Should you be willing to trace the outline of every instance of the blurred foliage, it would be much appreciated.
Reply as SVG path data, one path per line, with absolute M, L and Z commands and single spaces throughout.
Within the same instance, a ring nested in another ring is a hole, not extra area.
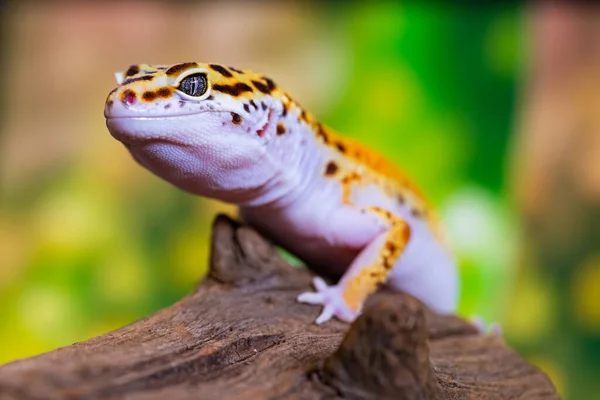
M 116 50 L 132 46 L 110 62 L 97 52 L 91 64 L 82 55 L 92 43 L 66 42 L 55 62 L 59 75 L 79 73 L 82 77 L 71 94 L 85 92 L 82 105 L 73 111 L 59 90 L 41 105 L 55 104 L 51 122 L 32 126 L 44 107 L 28 107 L 37 95 L 20 98 L 21 108 L 7 103 L 1 114 L 10 117 L 2 131 L 3 172 L 0 215 L 0 252 L 3 262 L 0 279 L 0 363 L 31 355 L 110 331 L 181 299 L 207 269 L 210 222 L 217 211 L 234 211 L 231 207 L 184 194 L 139 168 L 103 127 L 102 107 L 114 69 L 141 62 L 213 61 L 257 69 L 265 65 L 287 65 L 278 76 L 276 66 L 267 72 L 294 94 L 327 124 L 374 147 L 403 166 L 420 184 L 441 211 L 447 234 L 460 259 L 463 290 L 460 311 L 465 316 L 479 315 L 487 321 L 505 322 L 506 337 L 529 351 L 524 354 L 543 367 L 562 391 L 566 384 L 561 366 L 546 357 L 543 348 L 533 346 L 552 317 L 557 294 L 540 284 L 535 276 L 519 275 L 519 308 L 506 310 L 516 277 L 519 225 L 506 193 L 505 166 L 517 93 L 516 84 L 522 65 L 522 10 L 513 5 L 462 6 L 413 2 L 401 5 L 391 2 L 334 2 L 319 6 L 280 5 L 271 7 L 273 15 L 260 22 L 268 29 L 262 41 L 266 50 L 253 52 L 258 32 L 236 49 L 243 27 L 229 38 L 223 35 L 190 37 L 191 42 L 211 42 L 217 49 L 191 49 L 146 37 L 143 18 L 132 18 L 126 28 L 137 38 L 119 41 L 104 36 L 101 29 L 120 30 L 110 15 L 102 17 L 103 4 L 80 12 L 73 2 L 51 15 L 72 18 L 108 18 L 107 25 L 81 24 L 82 31 L 97 29 L 97 46 Z M 5 15 L 16 40 L 7 51 L 15 72 L 33 56 L 35 41 L 53 41 L 32 27 L 49 7 L 22 6 Z M 201 7 L 181 2 L 167 13 L 167 3 L 153 3 L 166 30 L 178 25 L 182 33 L 201 23 L 187 18 L 187 25 L 179 25 L 186 14 L 200 16 L 221 12 L 238 24 L 256 3 L 233 2 Z M 598 280 L 597 270 L 582 278 L 581 314 L 598 314 L 584 297 L 598 287 L 589 283 Z M 77 131 L 50 143 L 31 132 L 52 128 L 56 138 L 64 131 Z M 135 15 L 150 3 L 129 2 L 119 17 Z M 21 82 L 34 89 L 44 75 Z M 289 25 L 293 33 L 273 34 L 283 24 Z M 40 159 L 55 146 L 57 155 L 41 163 Z

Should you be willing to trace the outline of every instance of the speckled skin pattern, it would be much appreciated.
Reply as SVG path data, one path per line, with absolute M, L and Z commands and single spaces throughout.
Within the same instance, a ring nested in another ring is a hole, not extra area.
M 316 322 L 321 324 L 334 316 L 349 323 L 357 317 L 366 298 L 382 284 L 413 294 L 436 311 L 445 313 L 452 312 L 456 306 L 459 285 L 454 259 L 443 244 L 436 217 L 421 193 L 402 171 L 372 150 L 352 140 L 344 138 L 320 123 L 288 94 L 262 74 L 220 65 L 189 62 L 173 65 L 133 65 L 124 73 L 116 73 L 119 84 L 108 96 L 104 110 L 108 129 L 114 138 L 122 142 L 141 165 L 183 190 L 239 205 L 241 218 L 327 276 L 341 276 L 337 284 L 330 286 L 317 276 L 314 281 L 316 291 L 299 294 L 298 301 L 324 306 Z

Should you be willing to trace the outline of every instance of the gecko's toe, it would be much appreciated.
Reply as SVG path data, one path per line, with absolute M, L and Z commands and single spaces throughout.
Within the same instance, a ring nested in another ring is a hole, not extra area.
M 482 317 L 476 316 L 474 316 L 469 319 L 470 324 L 474 326 L 480 334 L 485 334 L 486 330 L 486 325 Z
M 479 333 L 484 335 L 489 334 L 500 337 L 503 335 L 503 331 L 501 325 L 495 322 L 488 324 L 486 324 L 482 317 L 475 316 L 470 318 L 469 322 L 477 329 Z
M 321 324 L 328 321 L 334 316 L 343 321 L 348 322 L 352 322 L 359 314 L 360 310 L 351 310 L 345 302 L 340 289 L 338 286 L 328 286 L 324 280 L 319 277 L 315 277 L 312 282 L 317 292 L 307 292 L 300 294 L 297 298 L 298 302 L 324 306 L 323 309 L 314 323 Z
M 335 312 L 335 307 L 331 304 L 326 304 L 321 313 L 315 321 L 316 324 L 319 325 L 328 321 L 334 316 Z
M 325 300 L 324 296 L 322 293 L 314 292 L 306 292 L 301 294 L 297 297 L 297 301 L 302 303 L 315 304 L 324 304 Z
M 322 292 L 326 291 L 329 287 L 325 281 L 320 277 L 319 276 L 315 276 L 313 279 L 313 284 L 315 288 L 318 292 Z
M 490 334 L 498 337 L 502 337 L 503 335 L 503 330 L 500 324 L 498 323 L 492 323 L 490 326 L 489 330 Z

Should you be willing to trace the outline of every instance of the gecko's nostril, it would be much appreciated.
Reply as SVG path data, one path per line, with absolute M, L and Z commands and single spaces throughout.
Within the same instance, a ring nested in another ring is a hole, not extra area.
M 125 99 L 126 103 L 132 105 L 130 104 L 134 104 L 136 100 L 136 96 L 132 94 L 128 94 Z
M 136 93 L 132 90 L 130 89 L 126 89 L 121 95 L 121 101 L 127 105 L 131 105 L 135 103 L 137 98 L 137 97 Z

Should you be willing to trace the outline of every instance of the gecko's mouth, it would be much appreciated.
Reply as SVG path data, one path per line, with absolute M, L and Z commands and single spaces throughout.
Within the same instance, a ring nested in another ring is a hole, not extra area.
M 105 120 L 147 120 L 170 119 L 175 119 L 181 117 L 188 117 L 208 113 L 226 112 L 228 111 L 214 110 L 203 110 L 205 111 L 192 112 L 177 114 L 152 114 L 142 115 L 138 114 L 124 115 L 111 115 L 105 112 Z
M 189 142 L 191 134 L 187 134 L 183 128 L 188 128 L 196 125 L 200 116 L 202 113 L 195 113 L 171 115 L 167 116 L 163 115 L 145 116 L 106 116 L 106 126 L 113 137 L 119 141 L 125 144 L 133 145 L 150 142 L 162 142 L 182 145 Z
M 205 121 L 203 115 L 210 114 L 223 113 L 228 117 L 233 112 L 222 110 L 213 110 L 193 113 L 170 115 L 156 115 L 106 116 L 106 126 L 113 137 L 123 143 L 134 145 L 151 142 L 162 142 L 183 145 L 196 142 L 199 137 L 214 134 L 218 129 L 214 124 L 214 119 L 210 118 Z M 262 141 L 268 141 L 273 130 L 273 110 L 269 109 L 264 115 L 262 120 L 258 122 L 253 130 L 248 129 L 232 130 L 227 132 L 236 133 L 243 137 L 258 139 Z M 225 117 L 223 121 L 228 121 Z

